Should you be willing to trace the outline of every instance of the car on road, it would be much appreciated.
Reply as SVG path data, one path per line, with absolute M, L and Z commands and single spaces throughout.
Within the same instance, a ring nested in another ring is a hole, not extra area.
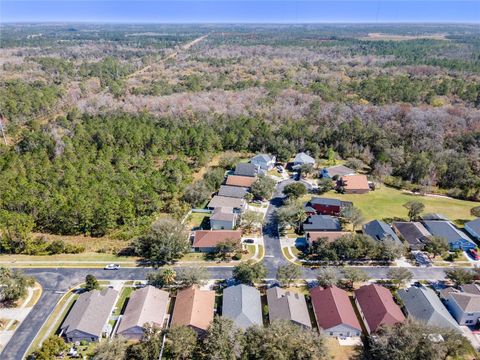
M 471 258 L 475 260 L 480 260 L 480 256 L 477 250 L 475 249 L 469 249 L 468 252 L 468 256 L 469 254 Z
M 119 264 L 115 264 L 111 263 L 113 264 L 109 264 L 104 267 L 104 270 L 117 270 L 121 267 L 120 266 Z

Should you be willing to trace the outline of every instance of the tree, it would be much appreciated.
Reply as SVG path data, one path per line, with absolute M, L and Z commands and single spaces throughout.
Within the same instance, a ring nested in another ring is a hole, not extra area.
M 307 219 L 308 215 L 306 213 L 302 202 L 297 200 L 288 200 L 285 206 L 279 208 L 276 212 L 276 217 L 278 222 L 281 227 L 285 227 L 290 226 L 299 228 L 303 222 Z
M 282 286 L 284 286 L 289 287 L 293 281 L 301 277 L 301 267 L 292 263 L 290 263 L 286 265 L 281 265 L 278 267 L 277 274 L 277 278 Z
M 346 282 L 348 288 L 353 289 L 354 283 L 357 282 L 363 282 L 368 280 L 368 275 L 363 270 L 355 268 L 349 267 L 342 269 L 342 272 L 343 278 Z
M 469 269 L 459 268 L 450 268 L 445 270 L 446 278 L 450 280 L 456 284 L 458 286 L 459 286 L 473 282 L 475 274 L 474 272 Z
M 64 351 L 68 349 L 68 346 L 63 339 L 59 336 L 55 335 L 51 335 L 43 342 L 41 348 L 35 351 L 33 355 L 35 360 L 49 360 L 54 359 L 58 356 Z
M 409 270 L 407 268 L 397 267 L 395 268 L 390 268 L 387 274 L 387 277 L 392 280 L 392 282 L 396 284 L 401 287 L 405 286 L 406 283 L 410 282 L 413 278 L 413 273 Z
M 204 180 L 205 184 L 210 191 L 216 191 L 220 186 L 224 180 L 225 176 L 225 168 L 221 167 L 217 167 L 206 172 L 204 176 Z
M 326 347 L 324 338 L 317 332 L 309 329 L 305 329 L 289 321 L 281 320 L 276 320 L 267 327 L 261 327 L 255 326 L 248 328 L 245 334 L 245 343 L 249 345 L 245 347 L 243 358 L 251 360 L 288 360 L 292 359 L 303 360 L 311 360 L 328 359 L 328 351 Z
M 256 180 L 251 187 L 251 193 L 257 198 L 263 199 L 267 199 L 271 198 L 275 190 L 276 182 L 271 178 L 263 174 L 258 176 Z
M 233 268 L 233 278 L 237 281 L 241 283 L 248 284 L 253 284 L 265 278 L 267 274 L 267 270 L 265 266 L 261 263 L 256 263 L 251 260 L 241 263 Z
M 227 318 L 216 316 L 208 329 L 207 335 L 203 341 L 202 347 L 203 357 L 209 360 L 233 360 L 240 359 L 243 352 L 244 343 L 243 342 L 243 332 L 235 326 L 232 320 Z
M 470 213 L 471 215 L 476 217 L 480 217 L 480 206 L 476 206 L 476 207 L 471 208 Z
M 91 274 L 87 274 L 85 278 L 85 290 L 88 291 L 99 289 L 100 289 L 100 285 L 99 285 L 98 281 L 95 276 Z
M 171 263 L 177 260 L 185 254 L 191 247 L 187 232 L 185 226 L 176 220 L 168 218 L 164 218 L 158 220 L 153 223 L 149 232 L 145 235 L 139 237 L 133 241 L 133 245 L 138 255 L 154 263 Z
M 319 194 L 323 194 L 333 189 L 334 187 L 332 180 L 328 178 L 323 178 L 318 180 L 318 192 Z
M 438 256 L 443 254 L 444 253 L 449 250 L 449 244 L 447 239 L 443 237 L 435 236 L 428 236 L 425 240 L 424 245 L 425 243 L 424 250 L 425 251 L 434 255 L 434 256 Z
M 314 168 L 313 164 L 302 164 L 300 167 L 299 171 L 302 176 L 304 175 L 307 176 L 313 173 L 314 172 Z
M 325 288 L 330 287 L 337 284 L 338 280 L 338 278 L 337 274 L 335 270 L 331 268 L 320 268 L 317 274 L 317 277 L 318 285 Z
M 172 326 L 167 332 L 167 339 L 165 345 L 165 351 L 169 359 L 182 360 L 190 359 L 194 359 L 194 356 L 197 345 L 197 334 L 192 328 L 185 326 L 180 326 Z
M 289 184 L 284 187 L 283 192 L 287 197 L 292 198 L 298 198 L 306 194 L 307 193 L 307 189 L 305 185 L 303 183 L 299 182 L 295 182 Z
M 404 255 L 406 249 L 403 244 L 388 237 L 380 241 L 377 246 L 378 250 L 378 259 L 385 261 L 392 261 Z
M 21 271 L 3 267 L 0 267 L 0 284 L 2 285 L 0 288 L 0 302 L 8 303 L 12 303 L 18 300 L 26 295 L 28 287 L 32 287 L 34 284 L 34 278 L 25 276 Z
M 237 163 L 239 162 L 240 158 L 238 154 L 234 152 L 230 151 L 224 153 L 219 161 L 219 165 L 223 168 L 227 169 L 228 170 L 234 169 Z
M 452 330 L 430 326 L 407 318 L 405 322 L 397 324 L 393 326 L 383 326 L 376 332 L 375 337 L 368 337 L 364 349 L 364 358 L 372 360 L 381 360 L 385 359 L 398 360 L 416 360 L 421 359 L 438 360 L 442 360 L 450 358 L 461 358 L 468 352 L 471 347 L 466 338 L 459 332 Z M 434 341 L 429 335 L 441 335 L 444 341 Z
M 209 273 L 206 267 L 200 266 L 195 267 L 182 267 L 177 270 L 177 282 L 186 287 L 193 285 L 202 285 L 209 277 Z
M 34 225 L 34 220 L 32 216 L 26 214 L 6 211 L 7 210 L 0 210 L 0 252 L 5 253 L 22 253 L 26 251 L 31 241 L 31 235 Z
M 410 221 L 414 221 L 418 219 L 420 215 L 423 211 L 425 207 L 426 206 L 422 203 L 418 201 L 409 201 L 403 205 L 408 211 L 408 216 L 410 220 Z
M 124 359 L 127 346 L 125 339 L 121 337 L 116 337 L 107 341 L 103 341 L 99 343 L 95 348 L 93 355 L 94 359 L 99 360 L 119 360 Z
M 241 246 L 238 241 L 228 239 L 224 241 L 219 243 L 215 246 L 215 249 L 214 254 L 218 257 L 222 259 L 231 259 L 237 251 L 238 252 L 241 248 Z
M 351 224 L 352 228 L 352 231 L 355 232 L 355 230 L 364 220 L 361 210 L 353 206 L 345 206 L 341 211 L 340 217 L 342 222 L 344 223 Z
M 173 268 L 168 267 L 166 268 L 161 268 L 157 271 L 148 273 L 146 277 L 148 284 L 156 287 L 161 288 L 165 286 L 174 285 L 177 274 Z
M 127 348 L 126 354 L 125 358 L 129 360 L 157 360 L 159 357 L 162 345 L 163 335 L 163 331 L 159 328 L 148 323 L 144 325 L 144 330 L 141 342 L 132 345 Z
M 184 194 L 183 199 L 193 207 L 201 206 L 211 197 L 211 192 L 203 181 L 199 181 L 192 184 L 187 187 Z
M 243 232 L 248 232 L 258 228 L 261 227 L 263 220 L 263 214 L 259 212 L 250 210 L 248 210 L 241 215 L 240 223 L 240 227 L 245 231 Z

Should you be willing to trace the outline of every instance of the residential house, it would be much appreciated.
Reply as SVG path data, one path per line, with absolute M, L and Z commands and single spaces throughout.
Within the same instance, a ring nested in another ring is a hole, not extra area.
M 401 244 L 401 241 L 389 225 L 384 222 L 380 220 L 374 220 L 363 225 L 363 230 L 364 234 L 368 235 L 374 239 L 374 240 L 381 241 L 388 239 L 388 240 L 392 240 L 400 244 Z
M 345 194 L 364 194 L 369 192 L 370 188 L 368 180 L 365 175 L 347 175 L 341 177 L 337 182 L 337 188 L 341 188 Z
M 243 199 L 246 195 L 248 193 L 248 189 L 244 187 L 221 185 L 219 190 L 217 194 L 219 196 L 237 198 Z
M 343 176 L 351 175 L 355 175 L 356 171 L 343 165 L 335 165 L 337 166 L 326 167 L 321 170 L 319 176 L 321 178 L 326 178 L 335 179 L 339 178 Z
M 407 289 L 400 289 L 398 292 L 399 297 L 402 299 L 407 315 L 412 317 L 417 320 L 425 323 L 430 326 L 446 328 L 451 330 L 460 331 L 460 329 L 457 323 L 442 303 L 440 299 L 432 289 L 422 286 L 418 287 L 414 286 Z
M 267 290 L 267 299 L 269 310 L 269 316 L 270 322 L 277 320 L 287 320 L 306 328 L 311 328 L 311 322 L 306 301 L 304 295 L 294 292 L 285 290 L 279 287 L 274 287 Z
M 198 230 L 194 232 L 193 239 L 192 247 L 195 252 L 203 252 L 207 253 L 214 252 L 218 244 L 227 242 L 234 242 L 240 245 L 241 241 L 241 230 Z
M 431 235 L 425 227 L 419 222 L 410 222 L 394 221 L 392 225 L 393 230 L 403 239 L 408 243 L 411 250 L 423 250 L 425 243 Z
M 136 290 L 132 293 L 128 301 L 124 314 L 121 318 L 116 333 L 129 340 L 139 340 L 143 337 L 146 323 L 158 328 L 164 328 L 168 319 L 166 315 L 169 302 L 169 293 L 151 286 L 146 287 Z
M 449 221 L 444 215 L 437 213 L 428 213 L 421 216 L 422 221 L 423 220 L 440 221 Z
M 446 305 L 448 309 L 459 325 L 475 326 L 479 323 L 480 317 L 480 295 L 478 295 L 462 292 L 451 292 L 448 297 L 446 301 Z
M 235 176 L 239 176 L 256 177 L 259 173 L 260 167 L 252 163 L 238 163 L 235 169 L 234 174 Z
M 233 212 L 242 213 L 247 207 L 246 200 L 239 198 L 228 197 L 215 195 L 206 206 L 211 210 L 213 210 L 216 208 L 229 208 L 233 209 Z
M 328 215 L 310 215 L 307 219 L 303 225 L 303 230 L 306 232 L 334 231 L 342 231 L 341 225 L 339 219 Z
M 238 328 L 245 329 L 254 325 L 263 326 L 263 321 L 261 299 L 260 292 L 254 287 L 242 284 L 234 286 L 231 286 L 223 290 L 223 295 L 222 316 L 231 319 Z
M 303 152 L 301 152 L 296 155 L 293 162 L 293 169 L 297 169 L 301 167 L 303 165 L 310 165 L 314 166 L 315 164 L 315 159 Z
M 315 210 L 317 214 L 339 216 L 343 209 L 349 206 L 353 206 L 352 202 L 347 202 L 336 199 L 318 197 L 314 197 L 309 201 L 308 200 L 307 205 Z
M 341 231 L 311 231 L 306 233 L 306 238 L 310 246 L 312 246 L 314 242 L 318 241 L 320 239 L 326 239 L 327 242 L 333 242 L 342 237 L 350 234 L 352 233 Z
M 480 288 L 477 284 L 473 283 L 469 284 L 465 284 L 460 286 L 460 288 L 462 292 L 474 295 L 480 295 Z
M 250 188 L 256 180 L 256 178 L 254 177 L 244 176 L 228 175 L 225 184 L 231 186 L 236 186 L 241 187 Z
M 458 230 L 452 223 L 448 221 L 438 220 L 424 220 L 423 223 L 426 228 L 432 235 L 445 238 L 448 242 L 451 250 L 467 250 L 476 248 L 476 244 L 464 233 Z
M 215 297 L 215 291 L 205 290 L 200 290 L 198 286 L 192 286 L 185 289 L 179 290 L 176 297 L 172 317 L 171 326 L 187 326 L 193 329 L 201 336 L 205 335 L 208 328 L 214 317 Z
M 268 154 L 256 154 L 249 162 L 255 165 L 264 171 L 267 171 L 273 169 L 275 165 L 276 157 Z
M 233 208 L 225 208 L 221 207 L 219 208 L 215 208 L 210 218 L 210 228 L 213 230 L 233 230 L 235 227 L 237 218 L 237 214 L 233 212 Z
M 348 337 L 357 337 L 361 335 L 362 330 L 347 292 L 335 286 L 327 288 L 315 287 L 310 292 L 312 304 L 318 327 L 325 335 L 343 338 Z
M 465 229 L 469 234 L 471 236 L 478 241 L 480 241 L 480 218 L 478 218 L 476 219 L 465 223 L 464 227 Z
M 88 342 L 98 342 L 104 336 L 109 336 L 112 329 L 109 324 L 109 320 L 115 305 L 118 295 L 118 291 L 110 288 L 106 288 L 102 290 L 94 290 L 83 293 L 78 297 L 63 323 L 60 329 L 67 342 L 87 341 Z
M 452 287 L 447 287 L 438 291 L 438 292 L 440 299 L 446 302 L 448 299 L 451 293 L 456 293 L 461 292 L 457 289 Z
M 362 287 L 354 291 L 356 305 L 364 322 L 366 329 L 369 334 L 373 333 L 378 330 L 381 325 L 392 325 L 403 322 L 405 318 L 399 306 L 395 303 L 389 290 L 382 286 L 375 284 L 362 286 Z

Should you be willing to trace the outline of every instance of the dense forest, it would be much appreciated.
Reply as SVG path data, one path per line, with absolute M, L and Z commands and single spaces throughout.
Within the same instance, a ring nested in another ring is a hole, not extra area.
M 374 179 L 396 187 L 445 193 L 456 197 L 480 200 L 480 29 L 467 25 L 441 25 L 262 26 L 48 25 L 2 25 L 0 89 L 0 112 L 7 142 L 0 145 L 0 210 L 29 215 L 34 222 L 36 231 L 64 234 L 86 234 L 102 236 L 120 228 L 133 228 L 139 224 L 148 223 L 159 212 L 183 214 L 187 207 L 182 198 L 195 170 L 206 164 L 212 155 L 228 150 L 247 152 L 267 151 L 286 161 L 298 151 L 306 151 L 318 158 L 326 157 L 329 149 L 333 149 L 336 157 L 364 170 Z M 204 35 L 209 36 L 189 46 L 189 42 Z

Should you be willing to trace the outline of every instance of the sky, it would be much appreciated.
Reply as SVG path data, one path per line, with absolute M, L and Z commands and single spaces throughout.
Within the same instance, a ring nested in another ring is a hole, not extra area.
M 0 22 L 103 22 L 126 23 L 318 23 L 351 22 L 360 23 L 423 22 L 480 23 L 480 0 L 465 1 L 461 0 L 368 0 L 306 0 L 293 1 L 289 0 L 162 0 L 109 0 L 105 1 L 77 0 L 59 0 L 55 1 L 35 0 L 0 0 Z

